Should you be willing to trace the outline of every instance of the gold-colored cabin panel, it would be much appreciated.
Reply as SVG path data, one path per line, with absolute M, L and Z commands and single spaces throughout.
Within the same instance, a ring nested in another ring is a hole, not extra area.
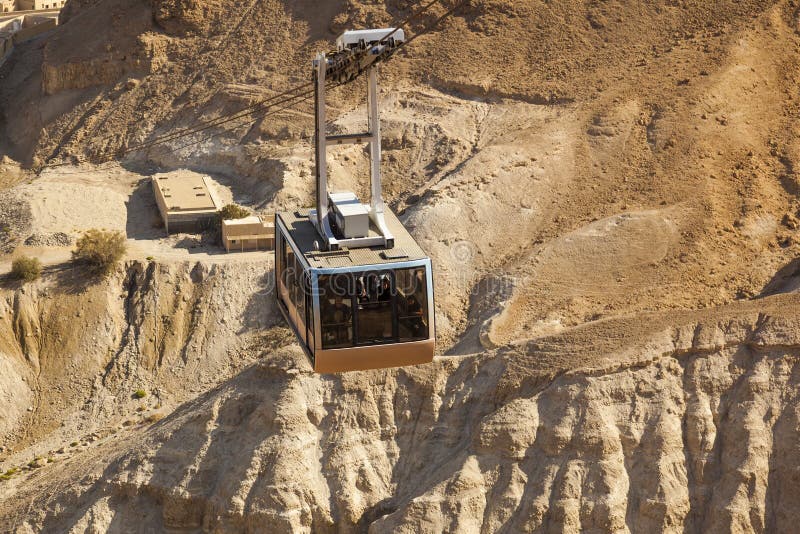
M 387 368 L 430 363 L 433 359 L 435 347 L 434 338 L 420 341 L 392 344 L 352 347 L 344 349 L 318 350 L 315 354 L 315 371 L 321 373 L 333 373 L 349 371 Z

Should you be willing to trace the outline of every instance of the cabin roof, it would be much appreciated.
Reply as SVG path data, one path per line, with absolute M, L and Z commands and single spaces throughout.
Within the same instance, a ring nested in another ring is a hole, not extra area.
M 308 219 L 309 209 L 304 209 L 293 212 L 281 212 L 276 215 L 283 223 L 289 232 L 289 236 L 298 250 L 304 257 L 311 268 L 345 268 L 363 265 L 385 265 L 402 262 L 424 259 L 428 257 L 391 210 L 385 208 L 384 213 L 385 221 L 395 240 L 394 248 L 390 249 L 379 247 L 344 249 L 339 251 L 325 252 L 314 250 L 314 241 L 322 241 L 313 225 Z M 373 223 L 370 220 L 370 237 L 379 235 Z

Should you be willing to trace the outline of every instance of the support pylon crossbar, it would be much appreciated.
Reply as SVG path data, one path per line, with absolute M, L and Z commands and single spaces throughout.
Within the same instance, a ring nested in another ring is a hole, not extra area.
M 367 90 L 368 132 L 328 136 L 326 132 L 325 91 L 325 83 L 328 61 L 324 53 L 320 53 L 314 61 L 315 97 L 316 209 L 311 211 L 309 218 L 314 225 L 323 242 L 320 247 L 326 250 L 337 250 L 342 247 L 354 248 L 379 246 L 390 248 L 394 247 L 394 238 L 385 221 L 381 177 L 381 150 L 379 104 L 377 77 L 377 64 L 371 64 L 367 69 Z M 370 162 L 370 187 L 369 218 L 374 228 L 374 235 L 351 238 L 337 238 L 331 224 L 331 207 L 328 188 L 326 155 L 328 145 L 340 145 L 348 143 L 368 143 Z

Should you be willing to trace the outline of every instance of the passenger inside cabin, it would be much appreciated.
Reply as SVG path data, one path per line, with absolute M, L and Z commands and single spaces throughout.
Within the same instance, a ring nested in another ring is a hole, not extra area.
M 378 296 L 378 301 L 385 302 L 391 300 L 391 286 L 390 281 L 388 277 L 384 276 L 381 283 L 381 287 Z
M 329 308 L 330 315 L 333 323 L 346 323 L 349 321 L 351 314 L 350 308 L 344 304 L 342 296 L 337 296 L 334 301 L 334 305 Z
M 406 300 L 406 312 L 409 317 L 408 319 L 408 323 L 412 331 L 413 336 L 416 337 L 420 335 L 423 329 L 422 308 L 414 295 L 409 295 Z
M 323 312 L 322 316 L 323 322 L 323 332 L 326 339 L 334 346 L 344 344 L 348 344 L 351 340 L 350 329 L 351 325 L 352 311 L 348 303 L 345 302 L 342 296 L 337 296 L 333 299 L 333 303 L 330 299 L 324 301 Z
M 366 287 L 364 285 L 363 281 L 359 278 L 357 281 L 357 287 L 356 293 L 359 304 L 364 304 L 369 302 L 369 298 Z

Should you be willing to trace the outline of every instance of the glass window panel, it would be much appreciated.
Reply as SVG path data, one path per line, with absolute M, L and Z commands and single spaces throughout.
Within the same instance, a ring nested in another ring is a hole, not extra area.
M 287 240 L 284 240 L 284 245 L 282 255 L 283 270 L 282 274 L 283 276 L 282 280 L 283 284 L 291 298 L 291 294 L 293 282 L 294 262 L 294 257 L 293 252 Z
M 276 253 L 275 280 L 278 281 L 282 280 L 282 276 L 284 265 L 285 265 L 283 257 L 284 250 L 283 245 L 283 236 L 281 232 L 277 230 L 276 235 L 276 248 L 275 246 Z
M 391 274 L 387 272 L 370 272 L 356 275 L 355 284 L 357 292 L 357 340 L 359 344 L 370 344 L 390 342 L 394 340 L 393 302 L 394 286 Z
M 352 277 L 348 274 L 338 274 L 334 275 L 324 275 L 319 277 L 320 299 L 320 308 L 322 345 L 324 349 L 340 348 L 353 346 L 353 298 L 354 294 L 352 281 Z
M 301 322 L 303 327 L 305 326 L 305 299 L 303 283 L 303 270 L 298 258 L 294 257 L 294 271 L 292 277 L 292 300 L 297 310 L 298 321 Z M 299 324 L 297 328 L 301 329 Z
M 399 341 L 408 341 L 425 339 L 429 337 L 428 318 L 427 285 L 425 267 L 406 269 L 396 271 L 397 285 Z
M 310 276 L 306 274 L 304 277 L 304 295 L 306 315 L 306 338 L 307 344 L 313 351 L 314 343 L 314 321 L 313 298 L 311 287 L 311 280 Z

